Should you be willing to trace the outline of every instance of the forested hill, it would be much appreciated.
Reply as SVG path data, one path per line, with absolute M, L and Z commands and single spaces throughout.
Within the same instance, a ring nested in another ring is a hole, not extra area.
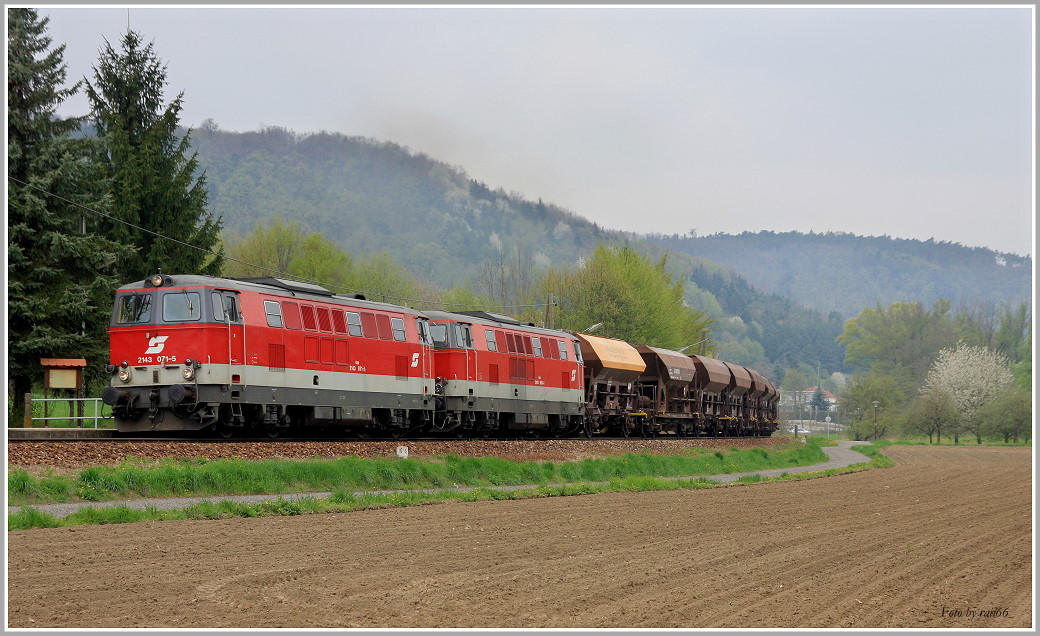
M 252 132 L 229 132 L 208 123 L 193 131 L 191 140 L 207 178 L 211 211 L 223 217 L 226 231 L 240 236 L 252 231 L 257 222 L 276 218 L 301 223 L 309 232 L 319 232 L 345 250 L 359 254 L 385 251 L 419 278 L 446 288 L 478 278 L 483 262 L 515 254 L 533 266 L 573 264 L 600 243 L 628 240 L 645 250 L 644 240 L 672 253 L 671 263 L 679 264 L 681 254 L 727 267 L 753 286 L 819 312 L 822 318 L 836 311 L 845 319 L 867 307 L 907 300 L 928 303 L 943 297 L 957 304 L 1016 302 L 1031 299 L 1032 259 L 949 243 L 849 235 L 762 232 L 699 237 L 628 234 L 603 228 L 567 210 L 472 180 L 463 170 L 393 143 L 333 133 L 298 134 L 275 126 Z M 724 308 L 737 302 L 724 296 L 733 289 L 724 285 L 710 291 Z M 688 280 L 707 285 L 687 272 Z
M 463 284 L 474 276 L 485 259 L 496 253 L 512 254 L 518 246 L 525 259 L 536 265 L 574 262 L 601 242 L 610 242 L 622 237 L 549 203 L 533 202 L 474 181 L 464 171 L 392 143 L 322 132 L 305 136 L 275 127 L 247 133 L 223 132 L 210 124 L 192 132 L 192 141 L 208 183 L 211 211 L 222 216 L 227 231 L 241 236 L 252 231 L 257 222 L 276 218 L 300 223 L 311 232 L 319 232 L 350 253 L 386 252 L 418 277 L 446 287 Z
M 963 246 L 955 243 L 860 236 L 842 233 L 763 232 L 733 235 L 718 234 L 701 237 L 655 235 L 647 238 L 667 249 L 692 255 L 729 267 L 759 289 L 792 299 L 800 305 L 827 313 L 837 311 L 846 318 L 858 314 L 863 308 L 903 301 L 921 301 L 927 305 L 941 298 L 960 304 L 1030 301 L 1032 285 L 1032 259 L 1028 257 Z

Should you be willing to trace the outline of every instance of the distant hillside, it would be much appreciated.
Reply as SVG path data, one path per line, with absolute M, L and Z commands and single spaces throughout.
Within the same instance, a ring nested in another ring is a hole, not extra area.
M 569 263 L 590 252 L 598 243 L 622 238 L 620 233 L 606 230 L 559 207 L 490 188 L 469 178 L 462 170 L 391 143 L 328 133 L 301 135 L 273 126 L 257 132 L 236 133 L 205 126 L 193 132 L 192 140 L 209 185 L 211 211 L 223 216 L 226 230 L 241 235 L 250 232 L 258 221 L 280 218 L 300 222 L 312 232 L 320 232 L 346 250 L 357 253 L 385 251 L 419 277 L 446 287 L 465 283 L 488 256 L 501 249 L 507 255 L 518 245 L 533 264 Z
M 695 256 L 730 268 L 762 290 L 789 298 L 802 306 L 826 313 L 837 311 L 846 318 L 856 315 L 865 307 L 907 300 L 929 304 L 942 297 L 956 304 L 979 301 L 995 303 L 1028 301 L 1032 296 L 1032 261 L 1030 257 L 997 252 L 982 248 L 969 248 L 956 243 L 859 236 L 841 233 L 762 232 L 736 235 L 720 234 L 701 237 L 653 235 L 646 238 L 667 249 Z
M 565 209 L 474 181 L 465 171 L 392 143 L 331 133 L 299 134 L 276 127 L 237 134 L 206 125 L 193 132 L 192 141 L 206 174 L 212 211 L 223 217 L 227 231 L 244 236 L 259 222 L 275 218 L 301 223 L 311 232 L 320 232 L 347 251 L 360 254 L 386 251 L 416 276 L 446 289 L 477 278 L 485 260 L 513 254 L 516 246 L 533 266 L 574 264 L 601 242 L 627 241 L 637 249 L 658 257 L 667 252 L 670 271 L 687 279 L 687 303 L 710 313 L 717 321 L 715 333 L 719 356 L 766 371 L 800 363 L 836 370 L 843 366 L 843 351 L 834 341 L 846 319 L 866 307 L 901 300 L 1000 301 L 1030 299 L 1031 259 L 951 244 L 856 236 L 844 234 L 752 233 L 703 237 L 646 236 L 607 230 Z

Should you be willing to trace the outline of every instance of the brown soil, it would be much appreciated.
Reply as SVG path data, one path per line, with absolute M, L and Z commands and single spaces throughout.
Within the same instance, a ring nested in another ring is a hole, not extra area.
M 479 503 L 459 503 L 312 516 L 154 523 L 9 532 L 8 625 L 14 628 L 338 628 L 538 628 L 694 628 L 699 627 L 798 628 L 1004 628 L 1032 626 L 1031 448 L 893 447 L 887 451 L 896 467 L 821 479 L 677 492 L 631 493 Z

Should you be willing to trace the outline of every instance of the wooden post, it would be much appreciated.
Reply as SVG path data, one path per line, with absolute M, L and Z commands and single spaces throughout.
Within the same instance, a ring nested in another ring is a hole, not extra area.
M 23 417 L 23 428 L 32 428 L 32 393 L 25 393 L 24 398 L 24 405 L 25 409 Z

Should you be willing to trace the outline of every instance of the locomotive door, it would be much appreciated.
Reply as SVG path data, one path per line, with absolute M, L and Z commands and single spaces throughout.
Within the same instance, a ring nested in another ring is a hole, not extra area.
M 228 384 L 235 385 L 245 384 L 244 378 L 245 358 L 245 334 L 243 320 L 238 299 L 238 293 L 230 290 L 220 290 L 224 315 L 222 320 L 227 326 L 228 373 L 227 378 Z
M 474 347 L 472 334 L 471 325 L 467 324 L 460 324 L 462 336 L 461 346 L 465 347 L 466 357 L 466 373 L 468 381 L 473 382 L 478 380 L 477 352 Z
M 424 391 L 424 395 L 432 395 L 432 388 L 430 379 L 434 377 L 434 370 L 433 365 L 434 361 L 433 342 L 429 328 L 429 321 L 423 317 L 417 320 L 420 343 L 420 350 L 418 354 L 418 365 L 421 370 L 421 375 L 423 379 Z

